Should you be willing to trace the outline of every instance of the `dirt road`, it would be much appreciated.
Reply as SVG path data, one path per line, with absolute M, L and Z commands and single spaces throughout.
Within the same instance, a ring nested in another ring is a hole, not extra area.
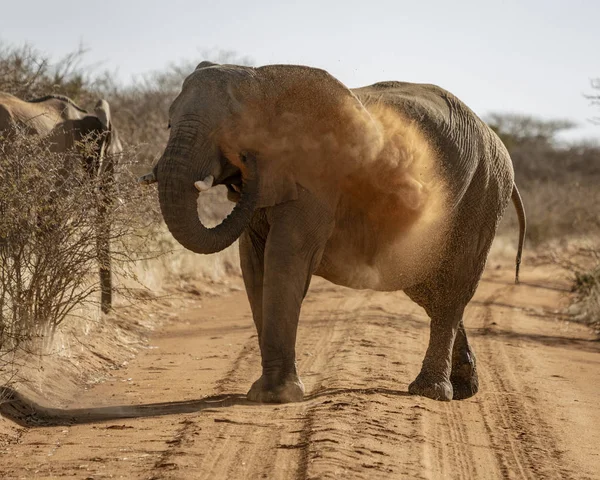
M 583 327 L 558 320 L 555 312 L 565 287 L 548 279 L 548 270 L 529 268 L 522 274 L 524 284 L 514 287 L 510 269 L 489 270 L 467 312 L 466 323 L 478 360 L 481 390 L 473 399 L 443 403 L 407 395 L 407 385 L 418 373 L 428 337 L 428 320 L 421 310 L 401 293 L 387 294 L 346 290 L 316 279 L 304 304 L 298 343 L 299 368 L 308 394 L 304 403 L 281 405 L 255 405 L 245 402 L 244 394 L 259 374 L 259 354 L 249 309 L 243 290 L 222 298 L 199 299 L 178 310 L 178 315 L 151 338 L 151 346 L 126 367 L 80 395 L 64 410 L 50 411 L 61 418 L 55 426 L 27 427 L 18 442 L 0 451 L 0 477 L 4 479 L 33 478 L 217 479 L 426 478 L 558 478 L 600 478 L 600 346 Z

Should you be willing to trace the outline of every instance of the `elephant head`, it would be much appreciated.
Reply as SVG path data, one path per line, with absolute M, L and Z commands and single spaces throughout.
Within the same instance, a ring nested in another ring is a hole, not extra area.
M 231 115 L 233 106 L 227 89 L 232 77 L 244 77 L 249 75 L 250 69 L 241 68 L 224 73 L 220 70 L 210 68 L 214 65 L 203 61 L 184 82 L 181 92 L 170 107 L 169 116 L 170 137 L 166 149 L 154 170 L 158 183 L 160 206 L 166 223 L 173 236 L 184 246 L 194 252 L 208 254 L 222 250 L 234 242 L 248 225 L 256 204 L 259 187 L 255 155 L 240 153 L 237 165 L 225 158 L 215 139 L 218 129 Z M 219 225 L 210 229 L 205 227 L 198 218 L 197 207 L 198 190 L 202 191 L 219 184 L 227 185 L 230 192 L 241 192 L 241 198 L 229 216 Z
M 117 130 L 113 127 L 113 123 L 111 118 L 109 105 L 106 100 L 102 99 L 97 102 L 94 110 L 97 118 L 101 126 L 101 142 L 99 155 L 100 155 L 100 175 L 113 168 L 112 159 L 117 155 L 123 152 L 123 148 Z
M 270 206 L 297 198 L 297 184 L 315 191 L 338 190 L 333 186 L 353 163 L 349 161 L 337 164 L 329 159 L 342 155 L 348 158 L 368 158 L 374 156 L 367 151 L 379 142 L 365 141 L 365 130 L 377 137 L 378 133 L 369 114 L 349 89 L 323 70 L 292 65 L 273 65 L 256 68 L 202 62 L 184 82 L 180 93 L 170 107 L 169 116 L 170 137 L 166 149 L 152 173 L 140 178 L 142 184 L 157 181 L 162 214 L 170 231 L 181 244 L 194 252 L 207 254 L 219 251 L 232 244 L 248 226 L 255 208 Z M 197 193 L 220 184 L 227 185 L 229 198 L 237 203 L 231 214 L 219 225 L 211 229 L 205 227 L 197 216 Z
M 84 147 L 81 152 L 84 163 L 90 174 L 97 174 L 101 176 L 113 173 L 115 157 L 123 151 L 121 141 L 112 121 L 110 107 L 106 100 L 101 99 L 95 104 L 94 113 L 87 113 L 79 118 L 74 118 L 66 120 L 63 126 L 53 136 L 65 135 L 65 146 L 57 148 L 67 150 L 73 147 L 77 147 L 82 141 L 93 141 L 92 148 Z
M 82 140 L 94 139 L 93 148 L 82 148 L 79 157 L 91 173 L 98 173 L 98 167 L 102 171 L 112 168 L 110 164 L 114 156 L 122 152 L 122 146 L 112 121 L 110 108 L 108 102 L 103 99 L 97 101 L 93 114 L 78 106 L 69 98 L 61 95 L 50 95 L 25 101 L 6 93 L 0 92 L 0 130 L 8 139 L 15 131 L 15 127 L 26 133 L 39 135 L 47 139 L 53 151 L 61 153 L 71 151 L 81 145 Z M 102 161 L 108 157 L 107 163 Z

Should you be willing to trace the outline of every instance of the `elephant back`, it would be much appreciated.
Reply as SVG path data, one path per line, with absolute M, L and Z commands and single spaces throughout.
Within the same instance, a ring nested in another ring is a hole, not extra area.
M 504 184 L 512 183 L 513 172 L 509 155 L 504 146 L 494 133 L 472 110 L 453 94 L 435 85 L 404 82 L 381 82 L 353 90 L 358 99 L 368 108 L 378 104 L 385 104 L 410 121 L 422 132 L 435 152 L 440 164 L 440 169 L 448 183 L 452 194 L 452 208 L 459 205 L 473 183 L 489 183 L 490 178 Z

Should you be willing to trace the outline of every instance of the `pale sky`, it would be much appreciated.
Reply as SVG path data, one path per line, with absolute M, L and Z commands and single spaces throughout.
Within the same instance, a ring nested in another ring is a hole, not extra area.
M 600 77 L 600 0 L 414 0 L 410 2 L 398 0 L 329 1 L 325 0 L 268 1 L 250 0 L 169 0 L 158 2 L 143 0 L 68 1 L 64 0 L 5 1 L 0 9 L 0 41 L 17 45 L 27 42 L 55 58 L 77 49 L 80 43 L 89 50 L 86 62 L 118 73 L 122 80 L 184 60 L 202 61 L 202 51 L 214 49 L 232 50 L 253 60 L 254 64 L 291 63 L 325 68 L 350 88 L 385 80 L 396 80 L 433 83 L 450 90 L 481 116 L 491 111 L 531 114 L 545 118 L 568 118 L 581 125 L 567 137 L 600 139 L 600 126 L 590 124 L 587 120 L 600 114 L 582 95 L 592 93 L 590 78 Z

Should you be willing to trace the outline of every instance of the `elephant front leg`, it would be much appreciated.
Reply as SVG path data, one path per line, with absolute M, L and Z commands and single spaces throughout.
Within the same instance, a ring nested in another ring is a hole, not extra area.
M 312 275 L 319 263 L 327 240 L 331 231 L 331 226 L 325 214 L 316 210 L 316 206 L 309 202 L 300 200 L 274 207 L 269 219 L 271 225 L 267 238 L 264 255 L 264 275 L 262 287 L 262 313 L 259 337 L 262 360 L 262 375 L 252 386 L 247 396 L 250 401 L 270 403 L 284 403 L 301 401 L 304 396 L 304 386 L 298 375 L 296 360 L 296 337 L 301 306 L 309 286 Z
M 304 387 L 297 373 L 295 346 L 301 304 L 310 281 L 309 265 L 284 252 L 272 253 L 273 258 L 266 258 L 263 288 L 263 308 L 262 323 L 259 338 L 262 361 L 262 376 L 252 385 L 247 398 L 252 401 L 267 403 L 283 403 L 301 401 L 304 395 Z
M 258 337 L 260 342 L 262 331 L 262 304 L 264 273 L 264 258 L 265 238 L 268 233 L 257 232 L 252 226 L 241 235 L 239 242 L 240 261 L 244 283 Z
M 451 381 L 453 347 L 458 327 L 462 317 L 462 309 L 458 311 L 448 311 L 431 314 L 430 340 L 421 371 L 417 377 L 409 386 L 409 393 L 424 396 L 436 400 L 449 401 L 453 399 L 453 385 Z

